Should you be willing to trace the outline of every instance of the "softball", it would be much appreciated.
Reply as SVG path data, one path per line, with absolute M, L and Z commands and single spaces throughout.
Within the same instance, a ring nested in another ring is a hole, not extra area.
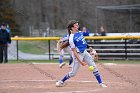
M 94 70 L 94 67 L 93 66 L 89 66 L 89 70 L 92 71 Z

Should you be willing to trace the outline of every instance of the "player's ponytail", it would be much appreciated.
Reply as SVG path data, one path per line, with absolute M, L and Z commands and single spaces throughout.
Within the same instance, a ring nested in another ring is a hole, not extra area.
M 69 37 L 71 33 L 71 28 L 68 28 L 67 30 Z

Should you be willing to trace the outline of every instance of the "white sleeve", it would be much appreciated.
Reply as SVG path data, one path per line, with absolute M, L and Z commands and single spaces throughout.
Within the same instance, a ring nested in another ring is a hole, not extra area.
M 69 39 L 69 43 L 71 48 L 76 48 L 74 43 L 73 36 L 74 38 L 74 34 L 71 34 Z

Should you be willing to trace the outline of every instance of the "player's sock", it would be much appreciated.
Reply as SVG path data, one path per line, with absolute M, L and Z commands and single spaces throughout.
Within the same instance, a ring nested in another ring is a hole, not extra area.
M 65 82 L 66 80 L 70 78 L 69 74 L 68 76 L 67 74 L 61 81 Z
M 59 61 L 60 64 L 63 63 L 63 56 L 61 55 L 60 54 Z
M 72 55 L 71 57 L 70 55 L 69 65 L 71 65 L 73 61 Z
M 93 73 L 97 80 L 100 85 L 102 82 L 101 76 L 100 75 L 98 71 L 94 72 Z

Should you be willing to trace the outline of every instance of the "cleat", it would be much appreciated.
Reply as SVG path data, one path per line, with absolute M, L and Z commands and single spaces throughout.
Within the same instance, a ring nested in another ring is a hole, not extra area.
M 59 66 L 59 68 L 61 68 L 67 64 L 65 63 L 61 63 Z
M 57 81 L 56 83 L 56 87 L 63 87 L 65 85 L 63 81 Z
M 100 86 L 101 87 L 105 87 L 103 88 L 108 87 L 104 84 L 103 83 L 99 84 Z

